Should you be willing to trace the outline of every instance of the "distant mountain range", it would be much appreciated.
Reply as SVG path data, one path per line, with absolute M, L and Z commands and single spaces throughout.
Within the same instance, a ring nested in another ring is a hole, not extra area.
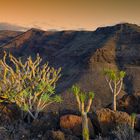
M 0 24 L 0 30 L 4 30 L 17 31 L 24 31 L 28 30 L 28 28 L 17 25 L 3 22 L 1 23 Z
M 112 26 L 98 28 L 94 31 L 45 31 L 37 29 L 31 29 L 25 32 L 13 31 L 0 31 L 0 56 L 2 56 L 4 50 L 12 52 L 16 57 L 22 57 L 24 61 L 30 54 L 33 58 L 38 52 L 42 58 L 44 62 L 48 61 L 50 65 L 56 67 L 54 68 L 62 67 L 62 76 L 59 82 L 57 89 L 58 92 L 62 93 L 64 100 L 65 105 L 69 108 L 75 106 L 70 106 L 69 103 L 73 102 L 73 96 L 65 91 L 73 85 L 73 84 L 78 83 L 85 91 L 92 90 L 96 93 L 95 97 L 94 106 L 95 107 L 105 106 L 111 102 L 112 95 L 105 81 L 103 74 L 102 75 L 103 68 L 111 67 L 117 69 L 122 69 L 126 71 L 127 75 L 124 81 L 124 89 L 122 90 L 122 94 L 126 93 L 130 94 L 139 93 L 140 91 L 140 26 L 133 24 L 125 23 L 123 24 L 119 24 Z

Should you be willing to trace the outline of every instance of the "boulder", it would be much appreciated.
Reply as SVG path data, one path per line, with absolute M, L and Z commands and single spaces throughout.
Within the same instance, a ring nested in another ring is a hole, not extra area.
M 119 111 L 115 111 L 108 109 L 104 108 L 96 111 L 96 117 L 98 118 L 94 118 L 95 122 L 95 124 L 98 119 L 98 124 L 99 124 L 98 128 L 101 132 L 104 135 L 108 135 L 110 132 L 111 131 L 117 127 L 118 125 L 125 124 L 131 125 L 131 118 L 127 113 Z
M 130 114 L 135 113 L 136 113 L 140 114 L 140 103 L 139 105 L 140 101 L 140 96 L 136 94 L 137 95 L 133 94 L 135 95 L 124 95 L 119 101 L 118 99 L 117 106 L 118 110 L 123 111 L 124 111 Z
M 44 133 L 48 130 L 55 130 L 59 129 L 59 115 L 57 113 L 51 112 L 46 114 L 45 114 L 39 119 L 37 119 L 32 122 L 32 126 L 30 127 L 32 127 L 31 131 L 34 133 L 41 133 L 39 132 L 43 133 L 42 132 Z
M 65 140 L 65 136 L 64 133 L 58 130 L 59 131 L 55 131 L 49 130 L 51 131 L 47 131 L 43 137 L 43 139 L 41 140 Z
M 60 117 L 60 126 L 61 130 L 65 131 L 66 134 L 66 130 L 70 135 L 72 134 L 76 136 L 77 136 L 81 137 L 82 135 L 82 118 L 80 116 L 69 114 L 70 115 L 65 115 Z M 94 138 L 95 135 L 93 126 L 91 122 L 90 118 L 88 118 L 89 128 L 90 137 L 93 138 Z

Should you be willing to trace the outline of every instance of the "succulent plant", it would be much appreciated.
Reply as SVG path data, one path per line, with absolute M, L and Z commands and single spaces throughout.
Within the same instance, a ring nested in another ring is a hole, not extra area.
M 23 111 L 24 112 L 29 112 L 27 113 L 21 113 L 25 115 L 27 114 L 33 118 L 35 120 L 38 116 L 39 112 L 44 110 L 45 107 L 54 102 L 60 102 L 62 101 L 60 96 L 56 96 L 55 93 L 55 88 L 57 80 L 60 78 L 60 74 L 61 68 L 57 69 L 52 68 L 54 67 L 49 67 L 48 63 L 46 63 L 42 66 L 40 66 L 40 64 L 42 60 L 38 54 L 35 61 L 34 59 L 34 62 L 30 56 L 24 64 L 19 57 L 19 60 L 12 55 L 10 53 L 8 58 L 6 52 L 4 52 L 4 56 L 2 60 L 0 60 L 0 89 L 0 94 L 1 98 L 2 96 L 6 98 L 9 102 L 15 102 Z M 12 66 L 10 65 L 5 61 L 8 59 L 14 64 Z M 23 118 L 25 117 L 24 115 Z
M 89 140 L 89 132 L 88 123 L 88 119 L 87 114 L 90 110 L 94 96 L 94 92 L 88 92 L 88 93 L 81 91 L 80 87 L 76 85 L 73 85 L 71 91 L 72 89 L 72 91 L 76 98 L 76 100 L 78 104 L 78 108 L 81 113 L 82 121 L 82 130 L 83 140 Z M 87 106 L 85 106 L 86 102 L 87 100 Z

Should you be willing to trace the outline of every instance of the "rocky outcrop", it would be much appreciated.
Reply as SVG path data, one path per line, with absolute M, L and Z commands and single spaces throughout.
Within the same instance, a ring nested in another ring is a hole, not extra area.
M 65 115 L 60 118 L 60 126 L 61 130 L 65 131 L 67 133 L 71 133 L 73 135 L 78 136 L 82 136 L 82 118 L 80 116 L 69 114 L 70 115 Z M 89 125 L 89 129 L 90 137 L 93 138 L 95 137 L 95 134 L 93 126 L 90 119 L 88 119 Z
M 96 122 L 98 119 L 99 128 L 97 129 L 101 130 L 101 134 L 106 135 L 108 135 L 110 132 L 111 131 L 117 127 L 119 125 L 123 124 L 127 124 L 131 126 L 131 118 L 127 113 L 118 111 L 114 111 L 109 109 L 101 109 L 96 111 L 96 115 L 97 119 L 96 117 L 95 120 Z

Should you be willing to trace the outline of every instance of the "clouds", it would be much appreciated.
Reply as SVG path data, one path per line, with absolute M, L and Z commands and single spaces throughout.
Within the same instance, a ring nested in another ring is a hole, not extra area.
M 100 26 L 109 25 L 115 24 L 124 21 L 122 22 L 127 22 L 140 24 L 140 20 L 139 16 L 140 10 L 139 6 L 140 4 L 140 0 L 133 0 L 135 1 L 129 0 L 1 0 L 0 7 L 0 22 L 13 23 L 11 24 L 16 23 L 16 25 L 20 25 L 24 27 L 26 27 L 33 28 L 31 27 L 39 28 L 45 30 L 54 29 L 61 30 L 65 30 L 65 29 L 69 30 L 76 29 L 76 30 L 81 29 L 88 29 L 90 30 L 95 29 Z
M 7 30 L 20 31 L 26 31 L 28 28 L 16 25 L 2 22 L 1 24 L 0 22 L 0 30 Z

